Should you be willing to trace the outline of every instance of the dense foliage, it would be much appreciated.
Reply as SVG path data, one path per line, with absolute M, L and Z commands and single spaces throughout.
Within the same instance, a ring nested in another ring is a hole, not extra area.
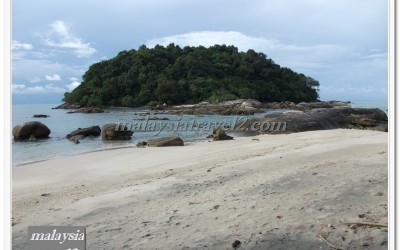
M 143 45 L 138 50 L 122 51 L 114 58 L 91 65 L 89 69 L 83 76 L 83 83 L 70 93 L 65 93 L 64 100 L 69 103 L 77 103 L 87 106 L 127 106 L 131 107 L 164 103 L 171 104 L 197 103 L 203 101 L 216 102 L 241 98 L 256 99 L 263 102 L 282 101 L 291 101 L 296 102 L 317 100 L 319 83 L 310 77 L 294 72 L 290 69 L 282 67 L 275 63 L 264 54 L 249 50 L 245 52 L 239 52 L 235 46 L 217 45 L 207 48 L 202 46 L 181 48 L 171 44 L 166 47 L 158 45 L 151 49 Z

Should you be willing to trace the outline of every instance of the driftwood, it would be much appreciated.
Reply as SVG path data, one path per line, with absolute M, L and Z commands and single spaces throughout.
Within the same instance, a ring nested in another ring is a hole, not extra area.
M 349 225 L 353 224 L 364 225 L 368 226 L 383 227 L 388 227 L 388 224 L 373 222 L 342 222 L 345 224 L 349 224 Z
M 331 243 L 326 239 L 321 235 L 323 234 L 319 234 L 319 238 L 324 242 L 330 247 L 334 249 L 340 250 L 344 250 L 343 248 L 339 247 L 336 246 Z

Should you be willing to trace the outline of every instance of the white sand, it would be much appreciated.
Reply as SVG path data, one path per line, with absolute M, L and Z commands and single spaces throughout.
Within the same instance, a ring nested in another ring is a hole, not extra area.
M 128 148 L 81 154 L 20 166 L 13 168 L 13 216 L 16 223 L 13 227 L 13 249 L 26 249 L 27 225 L 82 225 L 87 227 L 87 249 L 233 249 L 232 244 L 236 239 L 241 241 L 240 249 L 331 249 L 328 245 L 319 238 L 320 234 L 337 247 L 356 249 L 388 249 L 386 227 L 348 226 L 344 222 L 355 221 L 387 223 L 388 172 L 387 133 L 357 130 L 329 130 L 283 135 L 266 135 L 254 137 L 238 138 L 232 141 L 212 142 L 203 142 L 183 147 L 155 148 Z

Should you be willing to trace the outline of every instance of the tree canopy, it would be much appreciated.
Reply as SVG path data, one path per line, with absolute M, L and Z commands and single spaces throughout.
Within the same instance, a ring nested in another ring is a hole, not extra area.
M 143 44 L 138 50 L 122 51 L 114 58 L 91 65 L 83 77 L 82 83 L 70 93 L 65 93 L 64 101 L 68 103 L 80 104 L 84 106 L 121 106 L 134 107 L 152 104 L 180 104 L 197 103 L 203 101 L 217 102 L 241 98 L 250 99 L 256 99 L 263 102 L 286 101 L 300 102 L 305 101 L 317 101 L 319 82 L 310 77 L 279 65 L 262 53 L 258 53 L 251 49 L 246 52 L 239 52 L 235 46 L 217 45 L 207 48 L 202 46 L 196 47 L 185 46 L 184 48 L 171 44 L 165 47 L 157 45 L 153 48 L 148 48 Z

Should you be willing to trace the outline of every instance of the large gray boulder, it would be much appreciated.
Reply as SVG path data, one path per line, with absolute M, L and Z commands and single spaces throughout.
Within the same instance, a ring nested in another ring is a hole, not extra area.
M 270 133 L 275 134 L 299 132 L 317 130 L 321 130 L 343 128 L 350 128 L 374 130 L 387 132 L 388 127 L 387 124 L 388 117 L 382 110 L 378 109 L 356 108 L 341 107 L 339 108 L 324 108 L 301 111 L 283 112 L 279 112 L 267 115 L 262 118 L 248 120 L 245 125 L 240 128 L 241 130 L 250 131 L 257 129 L 259 133 Z
M 152 139 L 148 140 L 147 145 L 147 146 L 152 147 L 157 147 L 176 146 L 184 146 L 184 142 L 183 141 L 180 137 L 174 136 L 170 137 L 165 137 Z
M 98 136 L 101 134 L 101 130 L 99 126 L 90 126 L 92 127 L 82 128 L 78 128 L 78 129 L 71 132 L 66 136 L 68 138 L 73 136 L 82 135 L 85 137 L 90 136 Z
M 102 140 L 131 140 L 134 132 L 132 131 L 126 126 L 122 124 L 104 124 L 102 128 L 101 134 L 102 136 Z
M 51 133 L 50 129 L 45 125 L 43 123 L 36 121 L 31 121 L 33 122 L 28 122 L 18 125 L 14 127 L 12 133 L 15 140 L 26 140 L 31 139 L 29 140 L 33 141 L 36 139 L 48 138 L 50 133 Z
M 88 136 L 98 136 L 101 134 L 101 130 L 99 126 L 93 126 L 85 128 L 80 128 L 71 132 L 72 133 L 67 134 L 66 138 L 76 143 L 79 143 L 79 140 L 83 139 Z

